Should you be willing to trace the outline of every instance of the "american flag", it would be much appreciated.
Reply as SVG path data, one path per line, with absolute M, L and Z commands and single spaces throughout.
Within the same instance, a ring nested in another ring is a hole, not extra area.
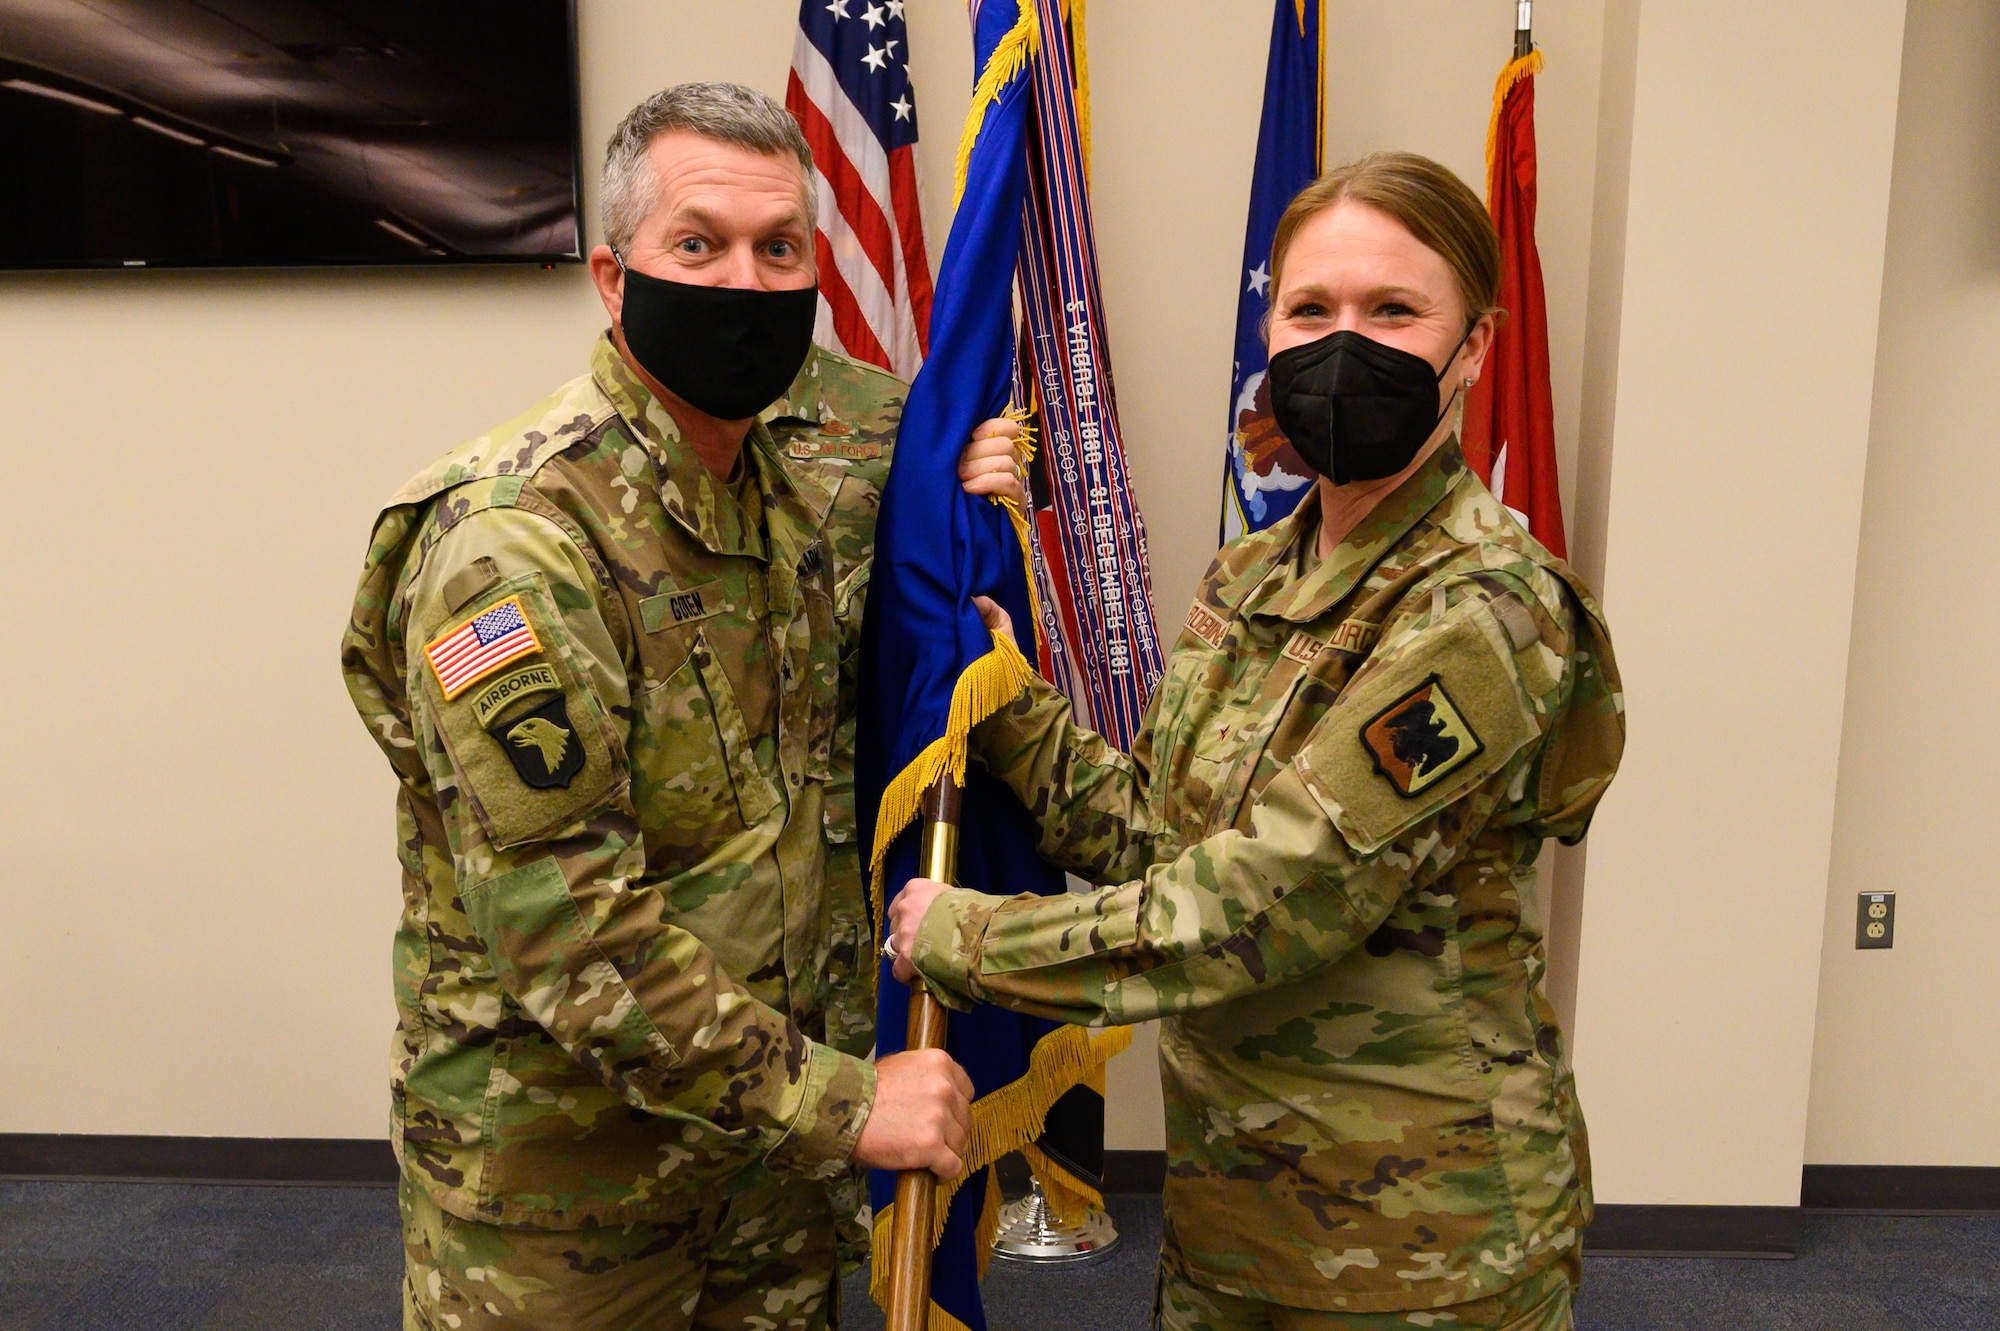
M 510 661 L 540 650 L 540 645 L 517 597 L 509 597 L 426 647 L 426 655 L 447 701 L 470 685 Z
M 932 281 L 923 235 L 915 154 L 917 122 L 909 69 L 905 0 L 803 0 L 785 104 L 800 123 L 813 152 L 821 207 L 815 235 L 821 296 L 815 338 L 822 344 L 912 380 L 927 351 Z

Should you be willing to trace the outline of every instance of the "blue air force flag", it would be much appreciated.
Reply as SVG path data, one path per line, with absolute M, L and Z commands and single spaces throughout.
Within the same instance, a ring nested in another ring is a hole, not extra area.
M 1221 539 L 1226 542 L 1247 532 L 1261 530 L 1288 516 L 1310 488 L 1314 477 L 1272 419 L 1266 385 L 1267 358 L 1262 326 L 1274 295 L 1268 265 L 1275 227 L 1291 199 L 1323 170 L 1324 0 L 1276 0 L 1258 143 L 1247 220 L 1229 408 Z

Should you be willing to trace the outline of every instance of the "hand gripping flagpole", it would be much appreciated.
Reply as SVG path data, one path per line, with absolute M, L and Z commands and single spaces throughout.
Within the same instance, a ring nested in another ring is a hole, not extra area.
M 896 1179 L 894 1220 L 891 1236 L 891 1268 L 886 1323 L 887 1331 L 924 1331 L 928 1326 L 937 1180 L 927 1169 L 902 1170 Z M 946 770 L 923 800 L 922 875 L 949 886 L 956 876 L 961 790 Z M 906 1049 L 943 1049 L 946 1038 L 947 1010 L 920 981 L 912 989 L 907 1026 Z

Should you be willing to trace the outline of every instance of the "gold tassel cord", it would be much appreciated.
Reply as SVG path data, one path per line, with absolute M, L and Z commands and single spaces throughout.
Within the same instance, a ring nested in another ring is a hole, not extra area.
M 1046 639 L 1042 626 L 1042 611 L 1035 571 L 1030 520 L 1020 504 L 1008 497 L 992 496 L 991 501 L 1006 510 L 1012 522 L 1023 555 L 1027 589 L 1037 648 L 1046 648 Z M 1009 405 L 1002 418 L 1018 423 L 1022 432 L 1017 445 L 1024 463 L 1032 463 L 1037 453 L 1036 429 L 1032 422 L 1033 410 L 1031 406 Z
M 1503 68 L 1496 82 L 1493 104 L 1485 150 L 1487 171 L 1487 200 L 1490 211 L 1497 192 L 1497 159 L 1499 126 L 1506 99 L 1517 83 L 1540 72 L 1543 66 L 1543 53 L 1537 48 L 1525 56 L 1513 60 Z

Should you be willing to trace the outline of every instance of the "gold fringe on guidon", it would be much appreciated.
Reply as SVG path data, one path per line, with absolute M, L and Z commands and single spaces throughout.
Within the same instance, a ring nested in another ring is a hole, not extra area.
M 976 83 L 962 131 L 957 154 L 954 199 L 954 210 L 962 200 L 968 181 L 970 159 L 986 111 L 1013 78 L 1026 68 L 1039 43 L 1039 26 L 1033 0 L 1021 0 L 1017 23 L 1000 40 Z
M 976 84 L 962 131 L 956 161 L 954 208 L 961 202 L 967 184 L 970 159 L 985 112 L 1011 80 L 1025 69 L 1038 47 L 1041 38 L 1034 0 L 1020 0 L 1019 16 L 1014 27 L 1000 40 Z M 1071 22 L 1080 139 L 1087 183 L 1089 179 L 1091 131 L 1088 67 L 1084 27 L 1085 0 L 1065 0 L 1062 11 Z
M 1025 1075 L 972 1104 L 973 1123 L 959 1178 L 939 1186 L 932 1245 L 941 1235 L 953 1196 L 974 1171 L 988 1171 L 984 1201 L 975 1229 L 977 1275 L 985 1279 L 1002 1206 L 996 1160 L 1013 1151 L 1026 1149 L 1046 1191 L 1072 1207 L 1079 1196 L 1098 1206 L 1102 1197 L 1032 1147 L 1051 1106 L 1074 1086 L 1088 1081 L 1102 1089 L 1104 1061 L 1129 1047 L 1132 1033 L 1125 1026 L 1100 1030 L 1064 1025 L 1037 1042 Z M 886 787 L 877 817 L 871 865 L 871 896 L 877 922 L 885 919 L 883 871 L 889 846 L 918 816 L 922 798 L 947 770 L 962 788 L 971 728 L 1010 702 L 1035 676 L 1034 669 L 1009 636 L 995 633 L 993 650 L 968 665 L 955 685 L 945 733 L 930 744 Z M 963 200 L 971 156 L 985 111 L 1032 57 L 1041 38 L 1033 0 L 1022 0 L 1018 21 L 997 45 L 975 87 L 958 148 L 953 207 Z M 1065 0 L 1062 11 L 1072 20 L 1080 134 L 1088 179 L 1091 133 L 1087 57 L 1083 29 L 1085 0 Z M 877 1305 L 887 1306 L 893 1203 L 873 1217 L 870 1292 Z M 996 499 L 1009 513 L 1023 550 L 1038 642 L 1041 627 L 1027 516 L 1015 502 Z M 970 1331 L 933 1300 L 928 1310 L 927 1331 Z M 1033 461 L 1035 442 L 1031 425 L 1021 441 L 1027 460 Z M 1009 410 L 1008 417 L 1025 421 L 1026 411 Z
M 980 1170 L 990 1170 L 1003 1155 L 1032 1148 L 1051 1106 L 1074 1086 L 1101 1077 L 1104 1062 L 1129 1047 L 1132 1037 L 1130 1027 L 1093 1028 L 1063 1025 L 1040 1040 L 1030 1054 L 1030 1067 L 1021 1078 L 973 1102 L 973 1123 L 960 1177 L 938 1188 L 933 1246 L 941 1235 L 952 1198 L 967 1179 Z M 887 1306 L 891 1228 L 894 1204 L 874 1215 L 870 1292 L 876 1303 Z M 975 1237 L 982 1278 L 998 1225 L 999 1197 L 997 1173 L 990 1174 Z M 930 1331 L 955 1331 L 963 1325 L 932 1303 Z M 1072 1194 L 1091 1198 L 1091 1206 L 1101 1205 L 1101 1196 L 1063 1170 Z M 1039 1175 L 1047 1191 L 1050 1176 Z
M 1103 1207 L 1102 1194 L 1031 1143 L 1021 1149 L 1032 1176 L 1041 1184 L 1048 1207 L 1060 1224 L 1073 1226 L 1082 1224 L 1092 1212 Z
M 1496 84 L 1485 152 L 1487 171 L 1487 201 L 1490 210 L 1495 195 L 1499 122 L 1507 96 L 1518 82 L 1539 73 L 1543 66 L 1543 53 L 1537 48 L 1525 56 L 1513 60 L 1501 71 Z
M 1030 1171 L 1042 1186 L 1048 1205 L 1062 1224 L 1081 1225 L 1104 1204 L 1101 1190 L 1080 1178 L 1032 1142 L 1020 1149 Z M 1105 1064 L 1100 1061 L 1090 1073 L 1077 1084 L 1095 1091 L 1102 1098 L 1106 1090 Z
M 887 785 L 878 811 L 871 856 L 870 892 L 877 926 L 886 920 L 883 877 L 887 854 L 898 836 L 917 819 L 923 798 L 947 771 L 955 784 L 963 788 L 970 729 L 1012 701 L 1036 674 L 1009 635 L 993 633 L 993 649 L 971 663 L 955 683 L 945 734 L 930 743 Z

